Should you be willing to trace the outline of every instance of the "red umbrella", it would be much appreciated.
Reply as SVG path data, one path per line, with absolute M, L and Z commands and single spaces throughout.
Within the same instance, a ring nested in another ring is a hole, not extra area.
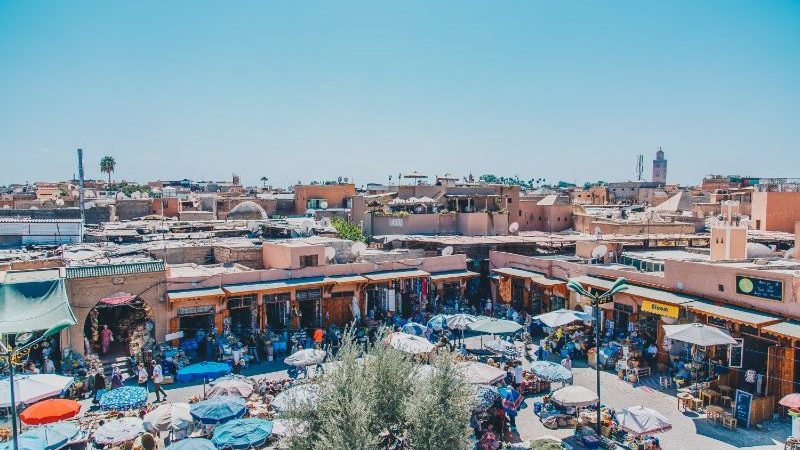
M 793 393 L 783 397 L 778 403 L 789 408 L 796 409 L 800 409 L 800 393 Z
M 34 404 L 26 409 L 20 414 L 20 418 L 23 423 L 30 425 L 38 425 L 52 423 L 71 418 L 77 415 L 80 411 L 81 407 L 79 403 L 73 400 L 61 399 L 49 399 Z

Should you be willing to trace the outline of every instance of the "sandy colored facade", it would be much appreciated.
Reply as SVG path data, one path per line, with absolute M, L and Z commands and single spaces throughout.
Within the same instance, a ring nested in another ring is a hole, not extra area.
M 564 204 L 541 204 L 541 198 L 533 198 L 529 199 L 523 197 L 519 203 L 518 218 L 514 221 L 518 221 L 521 231 L 533 231 L 556 232 L 564 231 L 573 227 L 573 206 L 567 202 Z
M 295 214 L 302 215 L 309 209 L 346 208 L 350 208 L 352 200 L 356 193 L 354 184 L 350 183 L 342 183 L 340 184 L 300 185 L 294 186 L 295 202 Z M 323 208 L 320 204 L 323 200 L 327 202 L 327 206 Z
M 757 230 L 768 231 L 780 231 L 792 233 L 794 230 L 794 224 L 800 220 L 800 192 L 752 192 L 752 217 L 751 226 Z

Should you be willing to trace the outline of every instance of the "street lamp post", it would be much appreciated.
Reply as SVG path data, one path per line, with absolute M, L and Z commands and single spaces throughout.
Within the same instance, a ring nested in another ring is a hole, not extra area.
M 590 299 L 590 302 L 594 309 L 596 344 L 595 350 L 596 360 L 595 366 L 596 370 L 596 389 L 598 398 L 596 432 L 600 435 L 601 417 L 600 380 L 599 354 L 601 337 L 600 310 L 599 305 L 613 300 L 613 295 L 624 290 L 628 289 L 627 281 L 623 278 L 618 278 L 609 290 L 602 294 L 596 295 L 592 294 L 588 291 L 576 280 L 569 280 L 567 284 L 567 288 L 572 291 Z
M 30 331 L 18 335 L 15 341 L 16 347 L 7 347 L 0 342 L 0 356 L 7 359 L 9 366 L 9 381 L 11 414 L 12 432 L 12 446 L 13 450 L 19 450 L 18 438 L 17 409 L 14 384 L 15 371 L 14 366 L 20 362 L 20 358 L 28 353 L 37 345 L 46 339 L 57 334 L 64 329 L 72 325 L 71 321 L 63 320 L 47 330 L 38 338 L 32 339 L 33 335 Z

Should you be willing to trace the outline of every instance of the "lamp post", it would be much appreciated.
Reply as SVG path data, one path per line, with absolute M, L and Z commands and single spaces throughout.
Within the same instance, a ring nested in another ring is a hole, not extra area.
M 601 334 L 601 328 L 599 306 L 604 303 L 611 302 L 614 294 L 628 289 L 627 281 L 623 278 L 618 278 L 609 290 L 602 294 L 596 295 L 592 294 L 585 289 L 578 281 L 573 279 L 568 281 L 567 288 L 572 291 L 590 299 L 590 302 L 594 309 L 596 344 L 596 389 L 598 398 L 597 417 L 596 430 L 599 436 L 601 423 L 600 376 L 599 357 Z
M 9 381 L 11 412 L 12 434 L 13 450 L 18 450 L 17 406 L 15 399 L 14 379 L 15 373 L 14 365 L 20 363 L 20 358 L 28 353 L 37 345 L 46 339 L 57 334 L 64 329 L 72 325 L 71 321 L 63 320 L 45 331 L 40 337 L 33 339 L 33 333 L 27 332 L 17 335 L 15 342 L 16 347 L 7 347 L 0 342 L 0 357 L 6 358 L 9 364 Z

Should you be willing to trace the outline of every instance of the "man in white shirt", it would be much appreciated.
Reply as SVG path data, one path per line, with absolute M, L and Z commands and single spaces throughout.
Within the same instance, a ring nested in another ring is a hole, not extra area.
M 519 387 L 522 383 L 524 380 L 522 365 L 519 361 L 515 364 L 514 371 L 515 387 Z
M 154 387 L 154 391 L 157 399 L 156 402 L 161 402 L 161 394 L 163 394 L 165 400 L 167 399 L 167 395 L 161 386 L 161 384 L 164 380 L 162 368 L 154 359 L 152 362 L 153 367 L 152 374 L 152 379 Z

